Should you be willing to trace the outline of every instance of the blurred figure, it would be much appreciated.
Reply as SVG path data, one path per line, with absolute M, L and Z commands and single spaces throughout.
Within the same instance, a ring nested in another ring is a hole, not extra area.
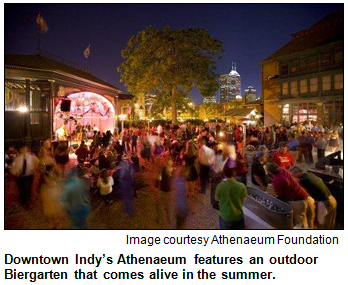
M 82 159 L 78 161 L 78 164 L 75 169 L 77 171 L 77 175 L 82 177 L 83 176 L 88 172 L 88 170 L 85 166 L 84 163 L 84 159 L 83 161 Z
M 335 152 L 339 145 L 339 135 L 337 130 L 334 130 L 331 135 L 330 138 L 329 143 L 330 148 L 331 146 L 331 152 Z
M 65 173 L 65 167 L 66 165 L 69 161 L 69 148 L 67 142 L 61 141 L 60 141 L 55 151 L 54 156 L 57 164 L 61 170 L 62 174 L 62 177 L 64 177 Z
M 302 163 L 304 158 L 306 164 L 309 164 L 309 158 L 310 160 L 309 153 L 309 140 L 307 136 L 305 136 L 305 131 L 302 131 L 301 134 L 297 139 L 299 143 L 298 154 L 298 163 Z
M 196 150 L 191 140 L 190 142 L 188 142 L 186 147 L 186 151 L 183 157 L 183 158 L 185 162 L 186 170 L 188 171 L 188 175 L 186 175 L 187 187 L 188 191 L 187 192 L 187 196 L 194 197 L 195 188 L 195 184 L 198 178 L 198 174 L 197 169 L 195 163 L 196 163 L 197 155 Z
M 90 186 L 87 180 L 81 177 L 79 177 L 76 170 L 69 173 L 68 178 L 63 184 L 63 192 L 60 198 L 60 201 L 66 210 L 71 221 L 74 229 L 87 229 L 87 218 L 90 212 L 91 212 L 90 201 L 88 193 Z
M 48 139 L 44 141 L 42 146 L 39 151 L 38 155 L 39 163 L 44 165 L 49 164 L 51 164 L 55 163 L 54 158 L 53 160 L 53 155 L 51 147 L 51 143 L 49 139 Z
M 176 228 L 179 229 L 185 229 L 186 225 L 186 221 L 189 211 L 189 204 L 185 194 L 185 183 L 190 174 L 190 170 L 188 166 L 184 166 L 179 173 L 175 176 L 174 181 L 174 188 L 176 192 Z
M 22 145 L 19 150 L 19 152 L 13 162 L 11 172 L 15 177 L 19 192 L 19 197 L 21 204 L 25 209 L 29 209 L 32 191 L 32 187 L 34 179 L 34 172 L 37 166 L 38 162 L 36 157 L 31 153 L 26 145 Z
M 295 132 L 293 128 L 291 130 L 292 134 L 290 134 L 290 138 L 287 144 L 289 149 L 289 150 L 296 161 L 298 158 L 298 151 L 299 143 L 295 134 Z
M 131 140 L 132 142 L 131 146 L 131 150 L 133 153 L 137 153 L 137 141 L 138 137 L 135 131 L 132 132 Z
M 14 160 L 17 154 L 17 150 L 13 147 L 15 146 L 9 146 L 6 152 L 4 153 L 8 156 L 7 161 L 7 162 L 10 166 Z
M 220 229 L 244 229 L 244 221 L 243 204 L 246 198 L 247 192 L 246 186 L 242 183 L 236 181 L 233 177 L 233 172 L 234 170 L 228 167 L 224 167 L 224 173 L 226 180 L 222 181 L 217 187 L 215 195 L 215 200 L 219 201 L 219 213 Z
M 309 156 L 308 161 L 309 159 L 309 164 L 313 164 L 314 161 L 313 156 L 312 149 L 313 151 L 313 146 L 315 142 L 315 140 L 313 134 L 309 131 L 307 132 L 308 142 L 308 154 Z
M 122 145 L 124 154 L 128 154 L 127 153 L 129 150 L 129 146 L 128 144 L 129 136 L 128 132 L 125 128 L 122 133 L 121 139 L 122 141 Z
M 92 189 L 96 191 L 97 182 L 99 178 L 99 171 L 100 173 L 99 166 L 99 161 L 97 160 L 96 159 L 90 169 L 91 179 L 92 185 Z
M 43 142 L 42 146 L 39 151 L 38 156 L 38 168 L 40 172 L 39 187 L 44 183 L 44 177 L 46 170 L 46 165 L 53 165 L 55 168 L 56 164 L 56 163 L 53 157 L 51 146 L 51 143 L 49 139 L 48 139 Z
M 104 153 L 105 152 L 100 151 L 99 154 L 98 159 L 99 165 L 99 169 L 108 169 L 108 165 L 109 167 L 107 159 Z
M 63 217 L 63 212 L 59 200 L 62 192 L 61 187 L 61 179 L 60 174 L 57 168 L 52 164 L 46 164 L 45 169 L 43 183 L 40 188 L 41 196 L 43 207 L 44 214 L 46 217 L 51 228 L 54 229 L 59 229 L 60 227 L 61 221 Z
M 143 148 L 141 152 L 141 156 L 144 160 L 144 161 L 145 167 L 150 160 L 151 154 L 151 145 L 148 139 L 146 137 L 143 142 Z
M 108 151 L 107 154 L 106 158 L 107 162 L 107 169 L 111 169 L 114 168 L 116 158 L 115 157 L 112 151 Z
M 217 151 L 212 168 L 213 171 L 211 172 L 210 183 L 210 201 L 213 208 L 218 210 L 219 209 L 219 205 L 218 201 L 215 200 L 215 193 L 217 185 L 219 184 L 224 177 L 223 171 L 225 163 L 226 163 L 227 159 L 224 159 L 224 155 L 222 150 L 221 149 Z
M 104 199 L 105 203 L 112 203 L 112 200 L 110 199 L 110 195 L 112 191 L 114 183 L 114 181 L 107 170 L 108 169 L 103 169 L 100 174 L 100 178 L 98 179 L 97 186 L 100 190 L 100 195 L 102 195 Z
M 318 161 L 323 158 L 325 157 L 325 152 L 328 144 L 322 132 L 319 132 L 318 135 L 318 137 L 314 145 L 317 149 L 317 157 Z
M 155 137 L 155 138 L 153 146 L 153 152 L 152 161 L 153 163 L 157 163 L 158 161 L 158 159 L 162 152 L 162 146 L 160 138 L 157 134 Z
M 236 176 L 235 179 L 239 182 L 244 183 L 242 184 L 247 185 L 247 180 L 248 166 L 247 159 L 246 157 L 243 149 L 241 149 L 237 151 L 236 161 L 235 176 Z
M 337 207 L 337 202 L 324 182 L 317 176 L 311 172 L 305 172 L 299 167 L 296 166 L 291 169 L 292 174 L 298 179 L 302 187 L 304 187 L 311 196 L 316 202 L 316 224 L 318 229 L 334 229 L 336 217 Z
M 207 145 L 207 140 L 205 139 L 201 139 L 199 146 L 200 146 L 199 153 L 200 176 L 201 188 L 200 193 L 202 194 L 206 194 L 207 189 L 209 186 L 209 177 L 210 169 L 214 161 L 215 155 L 214 151 L 210 148 Z
M 85 146 L 85 141 L 81 141 L 81 143 L 79 147 L 75 152 L 75 153 L 77 156 L 78 161 L 82 160 L 85 161 L 88 156 L 89 152 L 89 151 L 86 145 Z
M 166 164 L 161 170 L 158 178 L 160 191 L 159 197 L 158 218 L 159 225 L 160 223 L 161 225 L 164 219 L 165 214 L 170 228 L 172 226 L 173 218 L 173 209 L 174 205 L 173 196 L 172 182 L 173 172 L 173 160 L 169 157 Z
M 268 182 L 268 178 L 266 174 L 265 167 L 266 162 L 267 164 L 267 157 L 263 151 L 257 151 L 255 155 L 254 160 L 252 166 L 251 173 L 252 179 L 252 183 L 259 186 L 261 190 L 265 191 L 267 190 Z
M 117 165 L 115 170 L 112 176 L 114 181 L 114 188 L 120 193 L 124 203 L 123 209 L 125 213 L 126 213 L 130 216 L 134 216 L 134 207 L 133 203 L 134 193 L 133 189 L 134 185 L 134 170 L 130 162 L 126 160 L 122 160 L 122 155 L 118 155 L 117 160 Z
M 132 152 L 131 159 L 135 173 L 139 172 L 141 168 L 140 165 L 140 161 L 138 156 L 137 153 L 133 153 Z

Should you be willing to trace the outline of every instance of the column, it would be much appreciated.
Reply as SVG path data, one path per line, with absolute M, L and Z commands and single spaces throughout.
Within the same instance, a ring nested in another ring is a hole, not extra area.
M 318 102 L 317 105 L 318 106 L 317 109 L 317 121 L 318 125 L 322 125 L 324 120 L 324 111 L 323 109 L 324 107 L 322 102 Z
M 54 112 L 55 114 L 54 106 L 55 88 L 55 80 L 48 80 L 49 83 L 50 81 L 50 92 L 48 108 L 49 119 L 48 136 L 51 140 L 52 138 L 53 133 L 54 129 L 53 127 L 54 121 Z
M 118 106 L 119 108 L 118 103 L 118 95 L 114 98 L 115 106 L 115 126 L 114 130 L 115 129 L 117 133 L 116 135 L 118 135 L 119 131 L 118 130 Z

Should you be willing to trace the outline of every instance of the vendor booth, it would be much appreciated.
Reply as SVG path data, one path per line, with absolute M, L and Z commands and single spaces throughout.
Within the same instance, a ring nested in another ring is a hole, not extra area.
M 227 123 L 240 124 L 254 125 L 258 125 L 262 116 L 260 112 L 255 108 L 240 108 L 236 109 L 231 109 L 222 115 Z

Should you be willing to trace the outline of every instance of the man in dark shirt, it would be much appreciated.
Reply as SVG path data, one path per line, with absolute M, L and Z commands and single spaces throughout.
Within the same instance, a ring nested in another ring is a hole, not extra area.
M 322 180 L 312 172 L 305 172 L 299 167 L 296 166 L 291 169 L 292 174 L 298 179 L 302 187 L 306 189 L 309 194 L 313 197 L 317 203 L 316 210 L 316 222 L 317 228 L 326 229 L 333 229 L 335 224 L 336 214 L 337 202 L 333 196 L 328 188 Z
M 297 139 L 299 143 L 298 154 L 298 162 L 301 163 L 302 163 L 304 156 L 305 161 L 308 165 L 309 161 L 309 147 L 310 145 L 309 140 L 307 136 L 305 136 L 305 132 L 303 131 L 299 137 Z
M 263 151 L 257 151 L 255 155 L 254 161 L 252 165 L 252 172 L 251 170 L 253 184 L 254 184 L 259 186 L 261 190 L 266 191 L 268 183 L 268 179 L 265 171 L 264 166 L 267 162 L 267 157 Z

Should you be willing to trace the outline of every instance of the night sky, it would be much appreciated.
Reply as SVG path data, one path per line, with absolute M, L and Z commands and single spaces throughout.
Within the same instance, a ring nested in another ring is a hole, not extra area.
M 237 62 L 237 70 L 242 78 L 242 93 L 247 86 L 251 85 L 255 87 L 260 95 L 260 62 L 291 39 L 290 34 L 308 27 L 329 13 L 342 8 L 344 4 L 287 4 L 270 4 L 266 5 L 244 4 L 128 4 L 77 4 L 73 5 L 61 4 L 5 4 L 5 54 L 35 54 L 37 50 L 38 34 L 35 20 L 39 10 L 49 26 L 49 31 L 41 36 L 41 48 L 54 54 L 63 57 L 81 65 L 88 66 L 88 62 L 83 55 L 83 51 L 91 41 L 92 49 L 92 69 L 94 75 L 118 87 L 126 92 L 125 87 L 119 81 L 119 75 L 116 71 L 116 67 L 123 61 L 119 53 L 125 46 L 130 37 L 150 25 L 156 28 L 161 28 L 167 25 L 174 29 L 178 28 L 199 27 L 206 29 L 214 37 L 223 41 L 225 52 L 222 60 L 218 65 L 218 74 L 230 73 L 231 67 L 231 61 Z M 202 98 L 196 89 L 192 91 L 192 97 L 196 103 L 202 103 Z

